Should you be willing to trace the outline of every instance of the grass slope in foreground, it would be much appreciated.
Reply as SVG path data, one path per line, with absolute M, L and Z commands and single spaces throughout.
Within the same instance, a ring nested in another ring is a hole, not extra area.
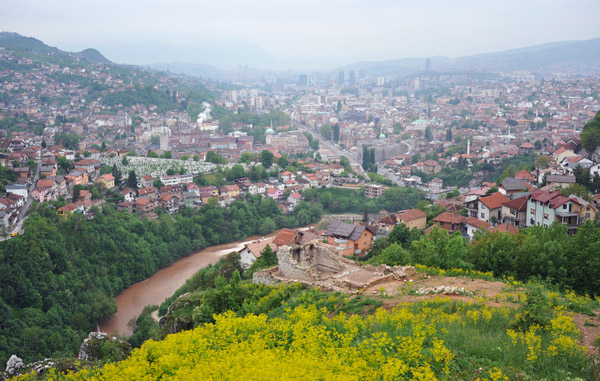
M 584 346 L 580 345 L 581 333 L 574 319 L 575 313 L 567 311 L 574 301 L 534 285 L 507 284 L 502 293 L 491 300 L 486 295 L 471 297 L 455 294 L 449 296 L 425 295 L 411 303 L 403 302 L 414 295 L 414 285 L 392 297 L 382 289 L 377 297 L 353 296 L 302 289 L 298 286 L 268 287 L 239 282 L 239 277 L 233 277 L 228 283 L 219 285 L 232 296 L 239 292 L 249 297 L 237 314 L 231 311 L 215 316 L 215 323 L 199 324 L 196 328 L 170 335 L 161 341 L 150 340 L 134 351 L 128 359 L 99 368 L 90 368 L 65 376 L 69 379 L 201 379 L 345 379 L 438 379 L 539 380 L 594 379 L 593 360 Z M 578 296 L 578 304 L 596 308 L 598 302 Z M 384 306 L 374 311 L 372 299 Z M 445 278 L 433 276 L 438 281 Z

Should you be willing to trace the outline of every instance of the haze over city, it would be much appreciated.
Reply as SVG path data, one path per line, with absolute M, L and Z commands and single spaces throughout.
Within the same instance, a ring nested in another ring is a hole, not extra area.
M 600 12 L 600 2 L 591 0 L 562 1 L 462 1 L 452 2 L 437 0 L 424 2 L 410 1 L 319 1 L 311 0 L 299 2 L 253 1 L 198 2 L 179 0 L 168 2 L 134 0 L 125 2 L 111 0 L 93 3 L 70 0 L 48 2 L 26 1 L 4 1 L 0 18 L 1 29 L 35 37 L 64 50 L 78 51 L 91 47 L 98 49 L 109 59 L 117 63 L 144 64 L 175 61 L 214 65 L 229 70 L 240 64 L 266 68 L 291 69 L 330 69 L 357 61 L 389 60 L 411 57 L 443 56 L 454 57 L 499 51 L 556 41 L 583 40 L 598 37 L 597 17 Z

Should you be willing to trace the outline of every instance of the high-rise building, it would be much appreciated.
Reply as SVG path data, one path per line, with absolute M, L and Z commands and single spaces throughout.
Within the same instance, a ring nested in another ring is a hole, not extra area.
M 379 86 L 383 86 L 385 82 L 385 78 L 383 77 L 378 77 L 377 81 L 377 85 Z
M 301 86 L 307 86 L 308 84 L 308 76 L 305 74 L 300 74 L 298 77 L 298 85 Z
M 344 71 L 339 71 L 338 76 L 338 83 L 340 87 L 343 86 L 344 82 Z
M 431 60 L 429 57 L 426 59 L 425 68 L 426 72 L 430 72 L 431 68 Z
M 351 86 L 355 86 L 356 82 L 355 77 L 355 73 L 354 71 L 350 71 L 349 74 L 349 85 Z
M 168 134 L 160 134 L 159 137 L 159 146 L 161 150 L 165 151 L 169 149 L 169 143 L 168 145 L 169 139 L 168 141 L 169 137 Z

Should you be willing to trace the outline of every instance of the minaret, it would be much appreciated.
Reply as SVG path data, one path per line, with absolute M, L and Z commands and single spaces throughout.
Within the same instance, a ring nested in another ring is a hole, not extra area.
M 467 146 L 467 155 L 470 155 L 470 139 L 468 139 Z

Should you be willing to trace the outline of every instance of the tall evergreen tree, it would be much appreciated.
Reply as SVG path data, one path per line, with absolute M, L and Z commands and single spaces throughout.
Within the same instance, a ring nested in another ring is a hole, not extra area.
M 127 186 L 131 188 L 136 189 L 138 188 L 137 183 L 137 179 L 135 171 L 131 170 L 129 173 L 127 182 Z

